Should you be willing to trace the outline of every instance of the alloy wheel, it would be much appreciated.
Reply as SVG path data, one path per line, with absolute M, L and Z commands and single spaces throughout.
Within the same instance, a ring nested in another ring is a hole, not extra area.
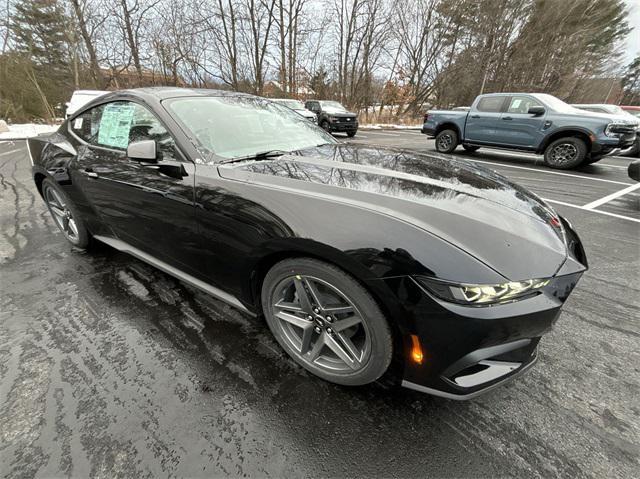
M 578 150 L 573 144 L 569 143 L 560 143 L 552 149 L 550 157 L 553 162 L 560 165 L 565 164 L 571 162 L 575 160 L 578 154 Z
M 439 135 L 437 142 L 438 149 L 442 150 L 446 150 L 449 149 L 452 144 L 453 140 L 452 136 L 448 134 L 444 134 L 440 136 Z
M 77 244 L 79 241 L 79 233 L 77 225 L 72 213 L 69 209 L 61 194 L 51 187 L 47 187 L 44 192 L 45 200 L 48 207 L 57 225 L 70 242 Z
M 284 279 L 275 288 L 271 302 L 273 314 L 284 339 L 302 360 L 331 374 L 349 374 L 359 371 L 367 365 L 372 349 L 371 336 L 365 320 L 348 296 L 327 282 L 312 276 L 295 275 Z

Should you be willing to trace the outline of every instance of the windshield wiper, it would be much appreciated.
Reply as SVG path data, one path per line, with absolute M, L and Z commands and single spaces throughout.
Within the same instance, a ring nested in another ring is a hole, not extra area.
M 289 153 L 291 153 L 287 151 L 273 149 L 275 150 L 269 150 L 249 155 L 238 157 L 231 158 L 223 161 L 219 164 L 225 164 L 235 162 L 250 160 L 256 160 L 256 161 L 279 157 Z

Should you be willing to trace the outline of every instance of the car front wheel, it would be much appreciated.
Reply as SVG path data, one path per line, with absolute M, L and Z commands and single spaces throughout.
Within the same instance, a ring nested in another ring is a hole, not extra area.
M 544 152 L 544 161 L 549 167 L 557 169 L 569 169 L 574 168 L 583 163 L 587 155 L 587 148 L 585 142 L 579 138 L 571 137 L 557 139 L 548 145 Z
M 294 258 L 282 261 L 273 266 L 264 279 L 261 294 L 262 308 L 269 327 L 279 344 L 297 363 L 312 373 L 328 381 L 344 385 L 355 386 L 370 383 L 381 377 L 390 365 L 392 354 L 392 335 L 385 316 L 368 291 L 353 278 L 337 267 L 314 259 Z
M 443 153 L 450 153 L 454 151 L 458 144 L 458 136 L 456 131 L 450 129 L 446 129 L 437 134 L 435 141 L 436 151 Z
M 328 121 L 327 120 L 323 120 L 320 125 L 325 131 L 330 132 L 330 125 Z
M 90 235 L 76 207 L 58 185 L 53 181 L 47 178 L 43 180 L 42 187 L 42 194 L 47 207 L 56 225 L 64 235 L 68 241 L 76 247 L 84 249 L 89 245 Z

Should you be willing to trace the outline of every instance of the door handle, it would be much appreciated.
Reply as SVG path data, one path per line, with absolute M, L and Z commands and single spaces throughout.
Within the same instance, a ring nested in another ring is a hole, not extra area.
M 480 115 L 473 115 L 470 117 L 475 119 L 480 118 Z
M 513 118 L 509 116 L 505 117 L 502 117 L 503 120 L 513 120 Z

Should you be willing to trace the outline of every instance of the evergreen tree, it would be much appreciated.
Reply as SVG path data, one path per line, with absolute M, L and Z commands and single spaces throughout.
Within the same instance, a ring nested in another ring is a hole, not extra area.
M 42 101 L 42 116 L 50 118 L 54 116 L 54 108 L 64 102 L 68 96 L 71 77 L 69 61 L 69 52 L 66 29 L 69 23 L 61 2 L 57 0 L 19 0 L 14 6 L 14 13 L 11 24 L 13 49 L 26 60 L 25 76 L 35 90 L 35 95 Z

